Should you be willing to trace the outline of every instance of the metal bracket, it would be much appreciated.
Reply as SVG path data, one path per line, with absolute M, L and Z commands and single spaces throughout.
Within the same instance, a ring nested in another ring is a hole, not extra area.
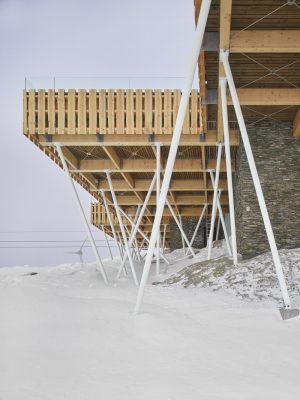
M 45 133 L 45 137 L 46 141 L 47 142 L 51 143 L 53 140 L 52 135 L 50 135 L 47 133 Z
M 96 138 L 97 142 L 99 142 L 103 143 L 104 141 L 104 134 L 96 133 Z
M 148 140 L 150 143 L 154 143 L 155 141 L 155 134 L 153 133 L 148 135 Z
M 200 143 L 201 142 L 205 142 L 205 133 L 201 133 L 199 136 Z
M 201 45 L 201 50 L 208 51 L 213 51 L 218 52 L 219 50 L 219 32 L 206 32 L 204 35 L 203 40 L 202 47 Z

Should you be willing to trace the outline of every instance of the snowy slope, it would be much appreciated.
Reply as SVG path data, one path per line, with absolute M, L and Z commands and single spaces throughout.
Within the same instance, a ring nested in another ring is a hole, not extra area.
M 278 306 L 282 306 L 282 299 L 278 282 L 270 251 L 249 260 L 240 261 L 238 266 L 234 267 L 231 260 L 227 258 L 223 241 L 215 244 L 214 253 L 215 260 L 206 261 L 207 250 L 203 248 L 197 256 L 201 262 L 194 262 L 183 268 L 161 282 L 164 285 L 179 285 L 186 288 L 190 287 L 209 288 L 213 291 L 221 290 L 246 300 L 267 300 Z M 299 304 L 300 296 L 300 249 L 290 249 L 288 250 L 280 250 L 280 256 L 290 296 L 294 300 L 294 304 Z
M 213 292 L 208 289 L 191 288 L 187 290 L 180 286 L 147 286 L 143 311 L 139 316 L 131 316 L 137 291 L 130 278 L 122 278 L 117 284 L 113 283 L 118 262 L 106 262 L 106 267 L 111 283 L 106 288 L 94 266 L 64 265 L 53 268 L 39 268 L 21 267 L 0 269 L 0 399 L 7 400 L 142 400 L 224 400 L 247 399 L 298 400 L 300 388 L 299 373 L 300 358 L 299 337 L 300 319 L 281 321 L 278 311 L 271 305 L 264 302 L 249 303 L 221 291 Z M 174 264 L 169 267 L 170 274 L 195 260 L 184 260 L 178 265 Z

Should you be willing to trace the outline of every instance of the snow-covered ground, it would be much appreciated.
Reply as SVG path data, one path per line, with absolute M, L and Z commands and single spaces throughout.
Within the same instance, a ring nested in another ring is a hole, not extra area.
M 99 400 L 195 400 L 250 399 L 295 400 L 300 398 L 300 318 L 282 321 L 276 307 L 269 301 L 246 301 L 224 290 L 213 291 L 209 288 L 185 287 L 181 285 L 147 285 L 142 313 L 136 316 L 132 315 L 137 290 L 130 278 L 122 278 L 116 285 L 113 281 L 118 266 L 118 260 L 104 263 L 111 283 L 106 287 L 94 265 L 67 265 L 45 268 L 16 267 L 0 269 L 0 400 Z M 170 277 L 196 260 L 186 259 L 170 266 L 161 280 Z M 174 260 L 180 258 L 180 250 L 168 256 Z M 157 281 L 158 277 L 152 276 L 150 281 Z M 199 261 L 204 254 L 199 253 Z

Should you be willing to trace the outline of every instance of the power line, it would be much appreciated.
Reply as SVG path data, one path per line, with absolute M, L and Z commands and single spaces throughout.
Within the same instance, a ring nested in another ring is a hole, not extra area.
M 84 241 L 82 240 L 0 240 L 0 243 L 81 243 Z M 95 240 L 95 242 L 105 242 L 105 239 L 98 239 L 100 240 Z M 109 242 L 114 242 L 114 240 L 109 240 Z
M 48 249 L 65 248 L 78 248 L 78 246 L 22 246 L 9 246 L 5 247 L 0 247 L 0 249 Z M 107 248 L 107 246 L 95 246 L 98 248 Z M 83 248 L 90 248 L 93 246 L 83 246 Z M 112 245 L 111 247 L 116 247 L 116 245 Z

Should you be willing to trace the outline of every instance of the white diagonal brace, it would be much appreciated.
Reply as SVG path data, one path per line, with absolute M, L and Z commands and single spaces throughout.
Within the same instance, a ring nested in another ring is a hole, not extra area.
M 111 249 L 108 238 L 103 225 L 101 225 L 101 230 L 103 231 L 107 246 L 108 249 L 110 254 L 111 260 L 113 260 L 113 257 Z
M 115 240 L 119 253 L 121 259 L 122 257 L 121 244 L 119 244 L 113 221 L 111 215 L 108 205 L 107 200 L 105 194 L 103 190 L 100 190 L 100 192 L 102 196 L 103 202 L 106 212 L 109 222 L 112 232 L 114 240 Z
M 221 190 L 218 191 L 217 202 L 217 206 L 223 230 L 226 243 L 229 256 L 231 257 L 232 256 L 232 252 L 228 235 L 224 218 L 220 200 Z M 210 176 L 212 183 L 212 184 L 215 189 L 215 181 L 213 173 L 213 171 L 208 171 L 210 172 Z
M 169 199 L 166 199 L 166 203 L 169 208 L 172 215 L 181 233 L 183 240 L 184 241 L 185 241 L 190 251 L 193 256 L 194 258 L 195 256 L 195 254 L 191 246 L 189 241 L 188 240 L 180 222 L 177 217 L 171 205 L 168 200 Z
M 119 224 L 121 231 L 123 239 L 124 244 L 128 258 L 130 265 L 133 278 L 135 285 L 138 285 L 138 282 L 134 265 L 128 244 L 127 238 L 119 208 L 116 196 L 113 187 L 109 171 L 106 171 L 107 180 L 109 184 L 110 190 L 112 197 Z
M 213 185 L 214 188 L 213 201 L 211 220 L 210 230 L 208 242 L 207 248 L 208 247 L 207 259 L 209 260 L 211 259 L 212 247 L 214 232 L 214 228 L 216 216 L 218 200 L 218 187 L 219 181 L 220 167 L 222 151 L 222 145 L 221 143 L 217 145 L 218 150 L 217 153 L 217 161 L 216 168 L 215 181 Z
M 192 246 L 197 234 L 199 228 L 203 219 L 208 204 L 206 203 L 205 203 L 200 216 L 194 231 L 193 235 L 191 239 L 190 244 Z
M 89 225 L 86 217 L 81 203 L 75 186 L 72 178 L 70 174 L 68 166 L 63 154 L 61 147 L 59 143 L 55 143 L 54 145 L 58 153 L 63 166 L 63 168 L 67 175 L 76 200 L 81 217 L 84 225 L 95 256 L 98 263 L 99 269 L 105 283 L 108 284 L 107 276 L 106 275 L 100 256 L 98 252 L 97 247 L 95 242 Z
M 271 223 L 265 201 L 255 162 L 250 143 L 245 123 L 236 90 L 228 58 L 228 51 L 221 50 L 220 55 L 220 60 L 223 64 L 228 83 L 229 88 L 233 104 L 237 118 L 243 143 L 253 181 L 264 224 L 270 247 L 282 295 L 285 307 L 290 308 L 291 304 L 289 295 L 277 247 Z
M 129 241 L 129 246 L 131 246 L 134 240 L 139 229 L 140 224 L 146 209 L 148 201 L 149 201 L 151 194 L 153 190 L 156 179 L 156 173 L 155 173 L 151 182 L 148 192 L 146 196 L 138 217 L 133 227 Z M 119 279 L 122 270 L 125 265 L 126 259 L 127 259 L 127 255 L 125 254 L 123 258 L 117 275 L 117 279 Z M 144 240 L 146 240 L 145 237 Z
M 229 129 L 228 122 L 227 99 L 226 94 L 227 82 L 227 78 L 220 78 L 220 82 L 222 109 L 223 127 L 226 162 L 227 183 L 228 187 L 229 208 L 230 216 L 231 239 L 233 258 L 233 262 L 236 266 L 238 262 L 237 250 L 236 235 L 235 212 L 234 203 L 233 189 L 232 178 L 231 163 L 230 144 Z

